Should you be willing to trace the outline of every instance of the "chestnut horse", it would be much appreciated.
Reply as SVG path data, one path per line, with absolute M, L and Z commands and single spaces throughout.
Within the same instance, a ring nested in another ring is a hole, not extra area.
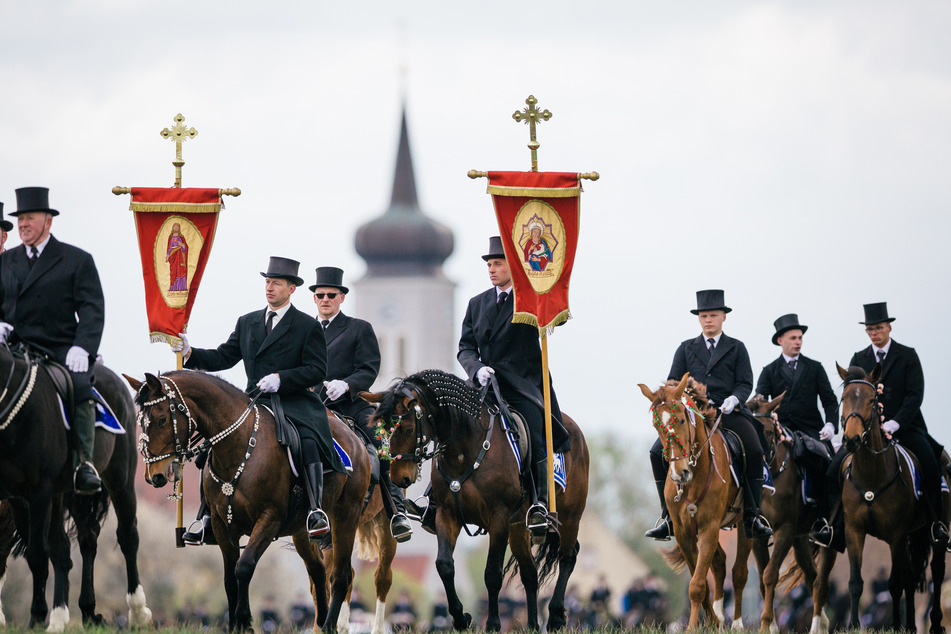
M 95 433 L 94 463 L 102 479 L 103 489 L 95 495 L 81 496 L 72 494 L 73 474 L 70 433 L 64 426 L 61 404 L 52 380 L 37 356 L 25 349 L 12 350 L 4 344 L 0 349 L 0 380 L 5 384 L 0 402 L 0 497 L 8 498 L 15 520 L 16 531 L 33 577 L 33 595 L 30 614 L 30 627 L 45 623 L 48 613 L 46 589 L 51 561 L 54 574 L 53 609 L 49 616 L 49 631 L 62 631 L 69 622 L 68 602 L 69 586 L 68 573 L 72 566 L 69 538 L 64 525 L 67 509 L 74 520 L 83 564 L 79 604 L 83 623 L 98 624 L 104 620 L 95 611 L 94 566 L 101 523 L 111 502 L 117 517 L 117 540 L 125 559 L 130 625 L 143 626 L 152 623 L 137 568 L 138 538 L 134 481 L 137 462 L 134 433 L 134 408 L 128 389 L 114 373 L 98 362 L 93 367 L 96 386 L 127 433 L 118 435 L 102 431 Z
M 511 546 L 512 558 L 526 593 L 528 630 L 539 630 L 537 598 L 539 584 L 557 569 L 558 575 L 549 606 L 548 631 L 562 629 L 566 624 L 564 596 L 579 553 L 578 531 L 587 496 L 589 456 L 584 436 L 575 422 L 564 413 L 562 419 L 569 434 L 571 450 L 564 455 L 567 478 L 566 490 L 556 492 L 558 532 L 550 531 L 533 558 L 531 540 L 524 521 L 531 499 L 523 490 L 517 462 L 503 430 L 497 408 L 480 403 L 479 392 L 454 375 L 438 370 L 428 370 L 406 377 L 385 393 L 360 393 L 368 402 L 380 404 L 374 419 L 383 422 L 390 431 L 391 480 L 404 489 L 418 479 L 424 459 L 433 459 L 431 504 L 435 504 L 438 545 L 436 568 L 445 588 L 449 611 L 457 631 L 471 627 L 471 616 L 465 612 L 455 588 L 453 552 L 461 530 L 467 525 L 475 525 L 489 534 L 489 550 L 484 576 L 488 597 L 487 631 L 501 630 L 498 599 L 505 575 L 503 568 L 506 547 Z M 428 451 L 431 441 L 436 447 Z
M 694 380 L 686 372 L 680 381 L 670 380 L 653 393 L 644 383 L 638 386 L 650 402 L 654 425 L 662 443 L 669 466 L 665 495 L 678 548 L 665 554 L 668 563 L 676 570 L 685 562 L 691 574 L 689 589 L 691 608 L 688 630 L 697 630 L 702 607 L 712 628 L 723 622 L 723 588 L 726 570 L 726 555 L 719 543 L 720 529 L 736 525 L 742 511 L 740 491 L 730 473 L 731 459 L 721 432 L 712 434 L 706 424 L 715 420 L 716 409 L 707 405 L 706 386 Z M 737 552 L 732 574 L 734 593 L 734 629 L 742 628 L 742 596 L 748 577 L 748 562 L 752 540 L 746 538 L 741 525 L 737 530 Z M 714 603 L 710 602 L 707 575 L 712 570 L 714 578 Z
M 943 632 L 940 599 L 945 570 L 945 544 L 932 546 L 924 500 L 916 499 L 913 482 L 895 447 L 887 441 L 882 431 L 878 392 L 881 369 L 878 365 L 868 374 L 860 367 L 844 369 L 837 364 L 838 373 L 844 382 L 842 397 L 843 443 L 851 455 L 843 462 L 842 506 L 845 518 L 846 543 L 850 566 L 851 627 L 861 627 L 858 608 L 864 585 L 861 574 L 864 545 L 868 534 L 889 544 L 892 567 L 889 583 L 893 609 L 892 627 L 901 629 L 901 599 L 904 594 L 906 612 L 904 626 L 909 631 L 915 631 L 914 593 L 916 588 L 923 589 L 929 551 L 933 550 L 931 569 L 934 587 L 931 611 L 931 633 Z M 824 604 L 828 586 L 828 574 L 819 576 L 819 592 L 815 594 L 817 611 Z M 944 504 L 946 520 L 949 504 Z
M 350 561 L 358 528 L 365 521 L 367 530 L 378 530 L 382 523 L 372 519 L 382 508 L 378 490 L 364 516 L 364 501 L 371 479 L 369 455 L 361 439 L 339 418 L 329 415 L 332 436 L 351 458 L 353 469 L 350 475 L 332 472 L 326 476 L 321 505 L 330 517 L 332 548 L 326 567 L 317 542 L 311 542 L 304 525 L 309 506 L 289 463 L 287 449 L 278 443 L 275 418 L 267 408 L 258 405 L 240 389 L 212 375 L 196 371 L 175 371 L 156 376 L 147 373 L 145 383 L 125 376 L 134 389 L 143 431 L 139 445 L 146 462 L 145 480 L 157 488 L 174 479 L 179 463 L 194 455 L 189 445 L 194 433 L 211 447 L 202 485 L 211 514 L 211 525 L 224 560 L 224 583 L 229 605 L 229 629 L 243 631 L 253 629 L 248 587 L 256 566 L 268 546 L 279 536 L 291 536 L 308 572 L 316 611 L 315 632 L 321 625 L 325 631 L 336 631 L 350 590 L 353 572 Z M 392 543 L 389 551 L 381 550 L 381 564 L 386 566 L 385 574 L 377 576 L 389 590 L 389 563 L 396 548 Z M 242 551 L 238 542 L 242 536 L 250 536 Z M 329 578 L 330 602 L 326 599 Z

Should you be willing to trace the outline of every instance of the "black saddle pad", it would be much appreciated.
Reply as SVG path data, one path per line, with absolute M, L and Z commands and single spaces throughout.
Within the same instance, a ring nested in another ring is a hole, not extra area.
M 745 471 L 746 460 L 745 451 L 739 436 L 734 432 L 728 429 L 721 427 L 720 432 L 722 433 L 726 446 L 732 457 L 735 472 L 739 478 L 742 478 Z

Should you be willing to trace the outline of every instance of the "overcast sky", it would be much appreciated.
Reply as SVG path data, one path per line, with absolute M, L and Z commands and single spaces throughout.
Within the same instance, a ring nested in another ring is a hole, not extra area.
M 581 238 L 571 288 L 572 320 L 550 339 L 551 365 L 559 400 L 586 430 L 647 439 L 654 434 L 638 382 L 655 386 L 665 379 L 677 344 L 700 333 L 693 309 L 696 289 L 723 288 L 732 309 L 724 329 L 747 344 L 756 374 L 780 352 L 769 342 L 775 317 L 794 311 L 808 327 L 803 353 L 823 362 L 835 385 L 834 365 L 869 343 L 862 328 L 862 303 L 888 301 L 896 340 L 918 348 L 928 383 L 923 412 L 937 438 L 951 441 L 939 416 L 942 387 L 951 380 L 947 366 L 949 153 L 951 146 L 951 5 L 941 2 L 550 2 L 541 4 L 426 2 L 127 2 L 116 0 L 28 2 L 0 0 L 0 200 L 12 211 L 18 186 L 48 185 L 58 216 L 52 233 L 93 253 L 107 294 L 106 329 L 101 351 L 112 369 L 136 375 L 173 367 L 167 345 L 149 343 L 140 268 L 129 198 L 112 196 L 112 186 L 171 186 L 174 144 L 158 136 L 179 111 L 200 134 L 184 146 L 184 186 L 242 188 L 241 198 L 228 198 L 189 328 L 193 344 L 212 347 L 227 338 L 238 315 L 264 306 L 262 272 L 270 254 L 298 258 L 308 284 L 316 266 L 341 265 L 351 283 L 365 272 L 353 248 L 353 231 L 388 207 L 402 96 L 406 103 L 421 206 L 455 232 L 456 248 L 445 270 L 458 284 L 456 307 L 460 324 L 467 299 L 488 286 L 481 254 L 497 228 L 484 181 L 468 180 L 467 169 L 528 170 L 527 127 L 510 119 L 530 93 L 555 115 L 538 128 L 541 170 L 601 172 L 601 181 L 583 185 Z M 314 313 L 307 289 L 294 297 L 297 307 Z M 240 369 L 228 377 L 243 385 Z

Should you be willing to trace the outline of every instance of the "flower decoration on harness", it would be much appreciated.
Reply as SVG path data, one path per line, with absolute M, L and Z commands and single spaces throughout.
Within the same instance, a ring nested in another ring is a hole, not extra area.
M 382 442 L 377 451 L 380 460 L 385 461 L 391 461 L 390 448 L 390 441 L 393 434 L 399 427 L 402 421 L 402 417 L 392 417 L 386 420 L 381 419 L 377 420 L 374 432 L 375 437 Z
M 669 463 L 672 459 L 672 445 L 676 445 L 684 458 L 689 455 L 685 444 L 674 428 L 672 423 L 663 421 L 661 412 L 652 405 L 651 410 L 654 426 L 666 436 L 661 438 L 664 457 Z M 685 408 L 691 424 L 696 425 L 696 416 L 702 421 L 705 419 L 689 396 L 684 395 L 681 400 Z M 679 405 L 677 402 L 666 402 L 662 405 L 668 405 L 671 412 L 676 413 Z

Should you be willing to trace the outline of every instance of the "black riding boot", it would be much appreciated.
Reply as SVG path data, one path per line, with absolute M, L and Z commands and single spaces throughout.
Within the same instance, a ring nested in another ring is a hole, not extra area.
M 310 507 L 310 511 L 307 517 L 306 524 L 307 531 L 311 539 L 317 539 L 330 532 L 330 524 L 327 516 L 320 506 L 323 487 L 323 476 L 322 465 L 320 461 L 309 463 L 305 466 L 305 477 Z
M 762 539 L 770 537 L 773 533 L 772 529 L 769 526 L 760 516 L 760 509 L 762 494 L 763 478 L 754 479 L 747 476 L 744 488 L 744 526 L 747 538 Z
M 533 464 L 532 471 L 536 499 L 528 511 L 526 519 L 526 526 L 530 531 L 543 533 L 547 532 L 548 522 L 549 494 L 549 484 L 547 460 L 542 460 Z
M 183 533 L 182 537 L 184 544 L 196 546 L 204 544 L 209 545 L 217 545 L 217 541 L 211 528 L 210 523 L 210 513 L 201 488 L 200 489 L 200 506 L 196 519 L 189 528 L 189 530 Z M 195 530 L 191 529 L 195 526 Z
M 395 485 L 390 478 L 390 461 L 380 460 L 380 483 L 385 509 L 390 518 L 390 533 L 396 541 L 401 543 L 409 540 L 412 536 L 413 531 L 406 514 L 403 490 Z
M 655 480 L 662 511 L 661 516 L 656 523 L 654 528 L 646 532 L 644 536 L 661 541 L 670 541 L 672 534 L 672 528 L 670 520 L 670 515 L 668 510 L 664 492 L 666 483 L 666 479 L 662 480 Z
M 80 400 L 75 405 L 73 422 L 77 439 L 81 448 L 84 461 L 80 461 L 78 454 L 75 461 L 76 465 L 74 472 L 74 489 L 76 493 L 83 495 L 91 495 L 97 493 L 101 490 L 101 480 L 93 464 L 95 441 L 95 406 L 93 400 Z

